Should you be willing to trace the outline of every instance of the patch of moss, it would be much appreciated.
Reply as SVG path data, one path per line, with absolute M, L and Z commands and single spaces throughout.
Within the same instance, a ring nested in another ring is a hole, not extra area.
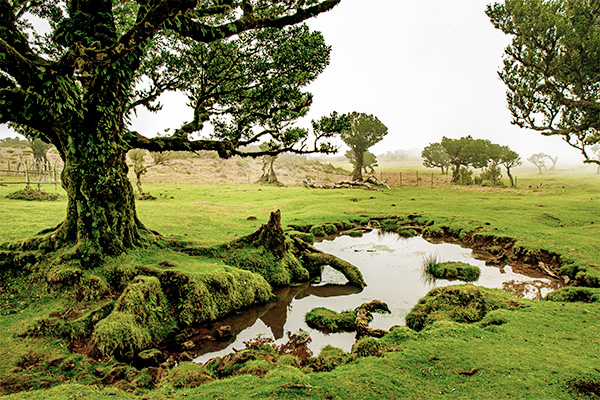
M 266 360 L 262 359 L 255 359 L 245 363 L 236 371 L 236 375 L 250 374 L 259 377 L 264 377 L 267 373 L 275 368 L 274 364 Z
M 365 336 L 354 343 L 352 347 L 351 354 L 356 357 L 363 357 L 374 356 L 378 357 L 382 355 L 382 347 L 378 339 L 369 336 Z
M 177 389 L 184 388 L 192 388 L 197 387 L 207 382 L 213 381 L 217 378 L 204 367 L 194 362 L 183 362 L 170 371 L 166 379 L 169 382 Z
M 307 233 L 294 230 L 286 232 L 286 235 L 291 238 L 298 238 L 304 241 L 305 242 L 312 244 L 314 243 L 314 237 L 311 233 Z
M 321 351 L 318 356 L 311 359 L 309 364 L 312 370 L 317 371 L 315 372 L 330 371 L 336 367 L 344 364 L 349 360 L 349 355 L 341 349 L 330 345 L 326 345 Z
M 163 292 L 158 277 L 138 276 L 126 289 L 119 298 L 113 311 L 108 317 L 98 322 L 93 333 L 92 338 L 95 347 L 102 356 L 114 355 L 122 359 L 130 359 L 138 352 L 147 348 L 155 341 L 164 339 L 174 325 L 174 321 L 169 317 L 167 300 Z
M 413 340 L 418 336 L 416 332 L 409 328 L 405 326 L 395 326 L 389 329 L 391 330 L 385 335 L 379 341 L 385 351 L 398 351 L 403 347 L 406 342 Z
M 322 225 L 314 225 L 310 228 L 309 233 L 313 235 L 313 237 L 325 237 L 326 235 L 325 231 Z
M 384 232 L 396 232 L 398 229 L 398 224 L 396 219 L 386 219 L 379 221 L 381 231 Z
M 305 316 L 305 321 L 310 327 L 331 333 L 346 331 L 350 332 L 356 330 L 356 311 L 350 310 L 344 311 L 341 313 L 322 307 L 317 307 L 308 312 Z
M 293 282 L 307 281 L 309 278 L 309 274 L 296 257 L 289 252 L 286 252 L 283 257 L 279 258 L 260 247 L 248 247 L 224 249 L 217 254 L 224 262 L 242 269 L 247 270 L 260 275 L 266 279 L 272 286 L 286 286 Z
M 415 230 L 414 229 L 410 229 L 400 228 L 396 230 L 396 233 L 400 236 L 404 238 L 408 238 L 415 237 L 417 234 Z
M 363 231 L 359 229 L 354 229 L 356 230 L 350 230 L 342 232 L 342 235 L 346 235 L 352 237 L 362 237 L 363 235 Z
M 165 293 L 174 310 L 175 317 L 178 323 L 185 326 L 195 322 L 211 321 L 233 311 L 259 303 L 263 303 L 271 299 L 273 295 L 269 283 L 261 276 L 248 271 L 227 267 L 204 274 L 190 274 L 175 270 L 166 270 L 159 277 Z
M 563 287 L 551 292 L 546 295 L 545 300 L 553 301 L 558 302 L 578 302 L 591 303 L 600 301 L 600 288 L 578 287 Z
M 328 235 L 333 235 L 337 233 L 338 229 L 338 227 L 334 224 L 324 224 L 323 227 L 324 232 Z
M 57 200 L 60 196 L 58 194 L 54 194 L 34 189 L 29 186 L 28 185 L 25 189 L 8 194 L 6 197 L 7 198 L 15 200 L 38 201 L 53 201 Z
M 511 294 L 498 289 L 491 289 L 470 285 L 455 285 L 446 287 L 433 289 L 416 304 L 406 316 L 406 325 L 410 328 L 417 331 L 429 328 L 436 321 L 452 321 L 464 323 L 471 323 L 480 321 L 490 311 L 501 308 L 508 309 L 514 307 L 523 307 L 527 304 L 526 300 L 518 299 Z
M 439 263 L 435 258 L 427 258 L 423 265 L 423 275 L 426 281 L 435 281 L 435 279 L 456 280 L 460 280 L 466 282 L 472 282 L 478 279 L 481 271 L 479 267 L 461 262 L 456 262 L 452 261 Z

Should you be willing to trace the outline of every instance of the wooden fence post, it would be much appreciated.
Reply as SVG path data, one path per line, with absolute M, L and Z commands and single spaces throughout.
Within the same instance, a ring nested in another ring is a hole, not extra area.
M 419 186 L 419 174 L 417 170 L 416 173 L 416 186 Z
M 403 186 L 402 172 L 400 172 L 399 175 L 400 186 Z
M 29 175 L 29 171 L 27 163 L 27 161 L 24 162 L 25 168 L 25 175 L 27 188 L 29 188 L 30 184 Z
M 434 174 L 432 171 L 431 178 L 431 186 L 435 185 L 434 184 Z

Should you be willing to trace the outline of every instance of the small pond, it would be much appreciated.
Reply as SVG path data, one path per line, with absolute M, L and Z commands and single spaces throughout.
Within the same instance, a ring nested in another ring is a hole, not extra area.
M 346 284 L 346 277 L 329 267 L 325 267 L 321 283 L 317 285 L 305 284 L 276 291 L 277 301 L 266 305 L 246 310 L 241 313 L 207 325 L 199 329 L 194 339 L 203 354 L 196 358 L 195 362 L 204 362 L 213 357 L 220 356 L 245 348 L 244 343 L 260 335 L 275 339 L 277 344 L 287 342 L 287 332 L 308 331 L 313 341 L 308 345 L 315 355 L 328 343 L 349 352 L 355 339 L 355 333 L 324 334 L 308 327 L 304 321 L 305 313 L 316 307 L 325 307 L 339 312 L 355 308 L 361 304 L 376 299 L 388 304 L 392 314 L 375 314 L 370 327 L 388 329 L 394 325 L 404 325 L 404 318 L 420 298 L 435 286 L 445 286 L 463 282 L 439 280 L 432 284 L 426 283 L 422 276 L 422 265 L 424 257 L 435 255 L 439 261 L 460 261 L 481 267 L 480 279 L 472 284 L 493 288 L 503 288 L 523 297 L 538 299 L 550 291 L 556 289 L 560 284 L 535 271 L 516 271 L 509 266 L 499 267 L 486 266 L 484 261 L 476 259 L 471 249 L 448 243 L 432 243 L 420 237 L 406 239 L 394 234 L 382 234 L 376 229 L 358 238 L 341 236 L 314 244 L 319 249 L 355 264 L 361 271 L 368 286 L 362 291 Z M 215 330 L 222 325 L 230 325 L 236 336 L 225 342 L 201 338 L 214 334 Z

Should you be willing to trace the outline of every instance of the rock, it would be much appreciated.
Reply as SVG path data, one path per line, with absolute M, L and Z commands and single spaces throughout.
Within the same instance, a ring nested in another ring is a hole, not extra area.
M 124 378 L 126 374 L 127 368 L 127 364 L 121 363 L 115 365 L 112 370 L 110 370 L 101 380 L 102 385 L 111 385 L 117 381 Z
M 236 364 L 240 364 L 252 359 L 254 359 L 257 357 L 252 352 L 245 350 L 237 353 L 229 354 L 222 358 L 217 366 L 216 371 L 220 376 L 224 371 L 229 370 Z
M 227 325 L 224 325 L 219 327 L 216 331 L 215 337 L 220 340 L 225 340 L 230 338 L 234 336 L 231 326 Z
M 164 362 L 166 358 L 163 353 L 159 350 L 155 348 L 146 350 L 139 353 L 136 358 L 136 363 L 139 367 L 143 368 L 148 367 L 157 367 Z

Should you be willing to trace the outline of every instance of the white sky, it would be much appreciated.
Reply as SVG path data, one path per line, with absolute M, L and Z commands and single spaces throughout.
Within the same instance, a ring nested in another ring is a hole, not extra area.
M 440 141 L 443 136 L 455 138 L 471 134 L 474 138 L 485 138 L 513 149 L 525 159 L 532 153 L 541 152 L 559 156 L 559 165 L 566 161 L 575 162 L 582 160 L 578 152 L 557 137 L 544 137 L 538 133 L 521 129 L 510 124 L 511 118 L 506 106 L 504 84 L 499 80 L 497 72 L 501 64 L 503 51 L 510 39 L 494 28 L 483 11 L 490 0 L 345 0 L 333 10 L 308 21 L 312 28 L 323 32 L 327 43 L 332 46 L 331 64 L 308 89 L 314 94 L 314 101 L 308 120 L 328 114 L 332 111 L 345 112 L 357 111 L 376 115 L 389 129 L 389 134 L 370 150 L 376 154 L 401 149 L 406 150 L 421 149 L 430 143 Z M 165 109 L 159 114 L 140 113 L 133 127 L 149 136 L 168 127 L 178 127 L 183 120 L 189 120 L 192 116 L 185 112 L 185 100 L 170 96 L 163 99 Z M 0 137 L 13 135 L 5 126 L 0 126 Z

